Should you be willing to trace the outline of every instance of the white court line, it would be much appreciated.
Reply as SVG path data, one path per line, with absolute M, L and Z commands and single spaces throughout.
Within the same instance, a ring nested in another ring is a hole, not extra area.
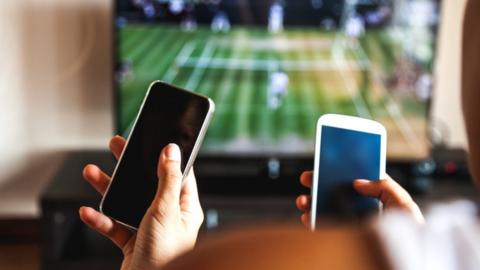
M 316 86 L 316 81 L 311 79 L 311 74 L 306 72 L 299 72 L 299 81 L 296 82 L 300 91 L 298 91 L 300 98 L 302 104 L 304 104 L 302 112 L 308 115 L 314 115 L 319 109 L 323 104 L 319 102 L 316 98 L 316 94 L 315 92 L 319 90 Z M 316 59 L 312 56 L 315 54 L 315 50 L 297 50 L 291 53 L 296 57 L 307 57 L 310 59 Z M 312 45 L 311 33 L 306 34 L 305 40 L 302 44 L 307 48 L 309 47 L 314 48 Z
M 241 48 L 247 48 L 257 50 L 278 50 L 282 51 L 295 50 L 309 48 L 319 49 L 321 50 L 330 51 L 332 46 L 332 42 L 323 38 L 317 38 L 309 40 L 307 44 L 303 39 L 282 37 L 283 38 L 250 38 L 244 41 Z M 211 38 L 210 40 L 215 43 L 216 47 L 231 47 L 232 40 L 228 38 Z
M 231 94 L 231 90 L 234 85 L 237 82 L 233 79 L 235 75 L 235 69 L 233 69 L 233 65 L 231 68 L 229 63 L 227 63 L 226 72 L 222 74 L 222 76 L 218 83 L 218 92 L 215 97 L 217 105 L 216 106 L 216 113 L 217 115 L 219 111 L 223 110 L 222 108 L 222 104 L 225 104 L 225 100 L 227 99 L 229 94 Z M 237 43 L 236 43 L 232 45 L 231 50 L 231 55 L 233 55 L 237 54 L 239 49 L 240 49 Z M 230 108 L 234 108 L 237 106 L 230 106 Z
M 170 83 L 172 83 L 179 71 L 179 70 L 184 64 L 192 53 L 194 49 L 195 45 L 191 42 L 186 43 L 188 44 L 183 45 L 183 46 L 180 52 L 175 59 L 174 64 L 169 69 L 165 76 L 163 77 L 163 81 Z
M 238 105 L 236 106 L 237 110 L 237 114 L 243 112 L 250 111 L 252 100 L 252 91 L 249 91 L 248 86 L 253 77 L 254 72 L 252 68 L 242 72 L 241 77 L 242 78 L 238 86 L 239 96 L 237 97 L 237 101 Z M 240 136 L 244 135 L 249 136 L 251 135 L 252 131 L 249 127 L 251 121 L 250 117 L 240 117 L 236 122 L 236 126 L 238 129 Z
M 193 73 L 190 75 L 188 80 L 185 86 L 185 88 L 192 91 L 197 91 L 198 89 L 197 88 L 200 81 L 204 73 L 206 68 L 209 67 L 209 64 L 212 59 L 214 48 L 216 47 L 212 46 L 212 41 L 207 41 L 204 47 L 200 56 L 200 59 L 197 64 L 193 67 L 194 69 Z M 185 66 L 186 62 L 182 65 Z M 189 61 L 188 59 L 187 62 Z
M 321 101 L 320 108 L 325 112 L 338 112 L 338 108 L 337 103 L 333 100 L 335 100 L 334 94 L 328 86 L 328 82 L 324 82 L 330 80 L 330 72 L 324 72 L 322 71 L 318 72 L 315 70 L 311 72 L 311 80 L 315 82 L 313 82 L 315 88 L 320 92 L 316 94 L 321 96 Z M 313 51 L 313 55 L 312 59 L 322 59 L 321 50 L 315 49 L 311 51 Z M 334 42 L 330 40 L 330 44 L 329 48 L 330 57 L 331 59 L 332 50 L 331 52 Z M 310 33 L 311 36 L 315 35 L 314 33 Z
M 407 139 L 407 143 L 409 144 L 412 149 L 417 149 L 417 146 L 422 144 L 421 140 L 413 130 L 410 125 L 401 112 L 400 107 L 390 93 L 385 89 L 384 85 L 378 77 L 375 72 L 371 72 L 372 77 L 375 81 L 379 85 L 383 95 L 387 97 L 389 102 L 385 107 L 399 129 L 403 136 Z M 353 50 L 357 57 L 363 57 L 363 61 L 367 61 L 371 67 L 372 66 L 363 48 L 360 44 L 356 44 L 356 48 L 350 48 Z
M 194 57 L 189 59 L 183 63 L 183 67 L 205 68 L 222 69 L 230 69 L 233 65 L 235 69 L 244 70 L 260 70 L 271 71 L 272 67 L 276 67 L 278 66 L 286 70 L 316 70 L 321 71 L 325 70 L 330 71 L 340 69 L 358 69 L 362 70 L 366 68 L 367 63 L 360 63 L 356 61 L 345 60 L 332 63 L 332 61 L 312 60 L 283 60 L 261 59 L 251 59 L 229 58 L 212 58 L 202 57 L 198 58 Z
M 362 97 L 361 99 L 361 95 L 357 95 L 355 97 L 355 92 L 356 88 L 354 80 L 349 76 L 346 76 L 345 72 L 344 71 L 346 70 L 338 68 L 339 72 L 340 73 L 348 94 L 350 95 L 351 99 L 353 102 L 358 115 L 362 117 L 371 119 L 372 117 L 371 113 L 368 111 L 366 102 Z M 334 54 L 333 58 L 335 63 L 340 62 L 340 63 L 344 61 L 343 57 L 339 54 Z M 344 42 L 343 44 L 338 44 L 335 46 L 344 46 Z M 358 97 L 360 96 L 360 100 Z M 350 67 L 353 68 L 355 67 Z

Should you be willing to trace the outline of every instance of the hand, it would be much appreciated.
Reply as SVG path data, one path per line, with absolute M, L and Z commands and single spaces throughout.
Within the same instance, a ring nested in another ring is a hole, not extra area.
M 412 216 L 418 223 L 423 224 L 424 220 L 423 216 L 418 206 L 413 200 L 406 190 L 405 190 L 396 182 L 387 175 L 387 179 L 375 181 L 360 179 L 353 181 L 353 188 L 359 193 L 364 196 L 377 198 L 382 202 L 384 210 L 395 209 L 400 209 L 405 211 L 412 215 Z M 296 204 L 298 209 L 303 212 L 301 219 L 302 222 L 305 226 L 310 227 L 310 218 L 311 196 L 307 195 L 299 195 L 296 200 Z M 301 184 L 306 187 L 311 188 L 313 175 L 311 171 L 306 171 L 301 174 L 300 179 Z
M 171 144 L 162 149 L 159 159 L 157 171 L 159 183 L 155 198 L 142 219 L 137 233 L 133 231 L 90 207 L 81 207 L 79 211 L 81 220 L 91 228 L 108 238 L 122 250 L 124 257 L 121 269 L 158 269 L 180 254 L 194 248 L 199 228 L 203 220 L 203 212 L 200 204 L 193 170 L 188 174 L 182 187 L 182 174 L 180 168 L 180 152 L 177 145 Z M 90 164 L 85 167 L 83 173 L 84 177 L 102 196 L 112 179 L 95 165 Z M 125 145 L 125 139 L 119 136 L 114 136 L 110 142 L 110 149 L 114 155 L 118 159 Z

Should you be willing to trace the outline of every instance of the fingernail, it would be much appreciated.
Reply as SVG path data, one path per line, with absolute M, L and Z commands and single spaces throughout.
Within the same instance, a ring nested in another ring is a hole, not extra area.
M 361 179 L 357 179 L 353 181 L 356 183 L 362 184 L 366 184 L 370 182 L 370 180 Z
M 166 158 L 172 161 L 180 161 L 181 156 L 179 147 L 175 144 L 168 144 L 166 147 L 165 152 Z

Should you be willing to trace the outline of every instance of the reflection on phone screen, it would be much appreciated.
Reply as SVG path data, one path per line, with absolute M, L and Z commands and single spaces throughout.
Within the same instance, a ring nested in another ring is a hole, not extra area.
M 107 214 L 127 224 L 137 227 L 154 197 L 158 185 L 157 168 L 158 160 L 162 149 L 169 143 L 176 143 L 180 148 L 182 156 L 181 169 L 184 172 L 202 127 L 209 111 L 209 104 L 208 99 L 194 95 L 186 91 L 179 90 L 163 83 L 155 83 L 150 90 L 130 137 L 126 148 L 114 174 L 112 183 L 103 204 L 102 210 Z

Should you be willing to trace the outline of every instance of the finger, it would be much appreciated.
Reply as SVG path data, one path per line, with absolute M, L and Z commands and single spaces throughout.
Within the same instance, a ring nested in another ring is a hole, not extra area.
M 183 210 L 187 211 L 188 210 L 194 206 L 200 206 L 200 204 L 197 185 L 195 176 L 194 175 L 193 168 L 191 168 L 190 171 L 184 180 L 183 184 L 181 188 L 180 200 L 180 204 Z
M 84 179 L 88 181 L 102 196 L 104 194 L 111 180 L 112 179 L 97 166 L 92 164 L 89 164 L 84 167 L 83 174 Z
M 296 205 L 299 210 L 305 212 L 310 211 L 311 204 L 311 200 L 310 196 L 306 195 L 301 195 L 297 197 L 296 201 Z
M 197 197 L 198 199 L 198 190 L 195 176 L 194 172 L 193 167 L 192 167 L 185 178 L 182 187 L 181 192 L 181 196 L 186 195 L 189 197 Z
M 180 209 L 183 215 L 187 215 L 193 220 L 195 220 L 199 224 L 203 223 L 204 217 L 203 211 L 200 203 L 196 180 L 194 175 L 193 168 L 192 168 L 185 179 L 181 190 L 180 201 Z
M 302 224 L 308 228 L 310 228 L 311 224 L 310 223 L 310 213 L 303 213 L 301 216 L 301 220 Z
M 169 205 L 178 205 L 180 196 L 181 188 L 182 175 L 180 167 L 181 155 L 179 147 L 175 144 L 168 144 L 162 151 L 160 155 L 159 162 L 157 170 L 159 181 L 156 199 L 159 199 L 158 202 L 166 203 Z
M 300 183 L 304 186 L 308 188 L 311 188 L 312 184 L 313 172 L 311 171 L 306 171 L 302 173 L 300 177 Z
M 126 144 L 126 140 L 122 137 L 118 135 L 116 135 L 110 140 L 109 145 L 109 147 L 116 159 L 119 159 L 124 148 Z
M 81 220 L 91 228 L 101 234 L 107 237 L 121 249 L 124 250 L 124 248 L 127 243 L 134 234 L 125 227 L 108 217 L 93 209 L 89 207 L 81 207 L 79 210 L 79 215 Z

